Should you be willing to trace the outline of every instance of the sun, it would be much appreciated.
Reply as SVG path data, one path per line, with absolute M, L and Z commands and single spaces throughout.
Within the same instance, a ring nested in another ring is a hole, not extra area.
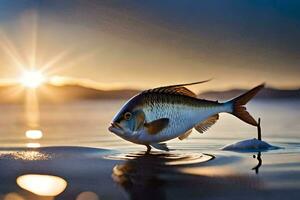
M 41 72 L 37 71 L 25 71 L 22 75 L 20 79 L 20 83 L 25 87 L 30 88 L 38 88 L 45 80 L 45 78 Z

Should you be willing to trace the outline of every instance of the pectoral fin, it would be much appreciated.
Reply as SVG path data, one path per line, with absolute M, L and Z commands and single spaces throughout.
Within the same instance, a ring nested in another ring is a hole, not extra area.
M 148 123 L 145 123 L 144 125 L 147 130 L 148 133 L 152 135 L 154 135 L 158 133 L 166 127 L 169 123 L 169 119 L 167 118 L 160 118 L 162 119 L 158 119 Z
M 169 151 L 169 149 L 166 144 L 167 143 L 154 143 L 150 145 L 157 149 L 167 151 Z
M 203 133 L 207 130 L 213 125 L 214 125 L 219 118 L 219 115 L 217 114 L 215 115 L 213 115 L 205 120 L 201 122 L 194 127 L 198 132 Z
M 190 137 L 188 136 L 192 133 L 192 129 L 189 130 L 183 134 L 178 137 L 179 140 L 182 140 L 188 138 L 186 137 Z
M 141 129 L 144 124 L 145 120 L 145 116 L 144 112 L 140 110 L 141 111 L 137 111 L 136 114 L 135 127 L 135 131 L 139 130 L 140 129 Z

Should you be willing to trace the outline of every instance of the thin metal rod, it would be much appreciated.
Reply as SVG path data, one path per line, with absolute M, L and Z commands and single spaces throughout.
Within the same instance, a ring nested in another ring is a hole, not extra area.
M 261 140 L 261 125 L 260 127 L 261 120 L 262 119 L 258 118 L 258 123 L 257 127 L 258 135 L 258 140 Z

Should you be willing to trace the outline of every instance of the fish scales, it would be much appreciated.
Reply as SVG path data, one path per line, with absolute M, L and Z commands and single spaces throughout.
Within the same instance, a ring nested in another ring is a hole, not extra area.
M 152 140 L 167 140 L 175 135 L 179 135 L 184 132 L 192 128 L 195 124 L 201 120 L 201 118 L 206 118 L 213 114 L 217 113 L 222 104 L 216 102 L 197 99 L 192 97 L 185 96 L 176 94 L 171 94 L 157 93 L 153 93 L 143 94 L 143 105 L 142 107 L 146 117 L 146 121 L 152 121 L 156 119 L 163 118 L 168 118 L 170 121 L 169 126 L 156 135 L 151 137 Z M 144 139 L 148 140 L 146 139 L 151 136 L 145 136 Z

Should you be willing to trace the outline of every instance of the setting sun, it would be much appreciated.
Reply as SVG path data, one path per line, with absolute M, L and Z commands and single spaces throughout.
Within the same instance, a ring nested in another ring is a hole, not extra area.
M 44 82 L 45 78 L 42 74 L 41 72 L 37 71 L 27 71 L 25 72 L 24 72 L 20 80 L 20 83 L 24 86 L 30 88 L 36 88 L 38 87 Z

